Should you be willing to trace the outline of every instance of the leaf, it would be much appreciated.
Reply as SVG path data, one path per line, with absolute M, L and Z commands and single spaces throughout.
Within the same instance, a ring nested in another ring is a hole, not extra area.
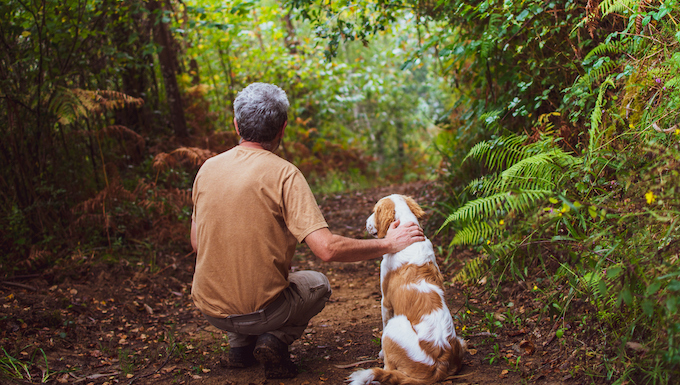
M 658 291 L 662 284 L 661 280 L 656 279 L 647 287 L 645 295 L 648 297 L 654 294 Z
M 633 301 L 633 299 L 631 291 L 629 287 L 625 287 L 621 292 L 620 294 L 620 298 L 623 299 L 624 303 L 627 305 L 631 305 Z

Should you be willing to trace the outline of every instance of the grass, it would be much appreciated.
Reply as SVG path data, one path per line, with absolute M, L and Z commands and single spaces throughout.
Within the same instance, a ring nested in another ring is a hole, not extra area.
M 22 380 L 32 382 L 36 380 L 42 383 L 46 383 L 59 374 L 67 372 L 65 371 L 54 371 L 50 370 L 45 352 L 40 348 L 34 350 L 29 359 L 23 360 L 16 358 L 8 353 L 3 346 L 2 351 L 3 355 L 0 359 L 0 378 L 4 377 L 16 380 Z M 20 353 L 31 347 L 27 345 Z M 44 361 L 44 367 L 40 366 Z M 40 371 L 38 375 L 36 369 Z

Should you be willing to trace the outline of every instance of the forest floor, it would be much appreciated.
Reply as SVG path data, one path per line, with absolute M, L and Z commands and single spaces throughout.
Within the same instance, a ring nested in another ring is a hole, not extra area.
M 75 254 L 70 264 L 52 267 L 37 275 L 3 279 L 0 289 L 0 342 L 5 352 L 1 381 L 18 383 L 37 382 L 95 384 L 276 384 L 341 384 L 356 369 L 382 365 L 377 359 L 381 329 L 379 274 L 379 260 L 356 263 L 325 263 L 314 257 L 306 246 L 299 246 L 292 269 L 311 269 L 324 272 L 332 283 L 333 295 L 325 309 L 313 319 L 302 337 L 291 346 L 291 354 L 301 373 L 293 380 L 266 380 L 260 366 L 237 370 L 224 368 L 220 363 L 228 348 L 226 336 L 207 322 L 193 304 L 190 295 L 194 256 L 183 249 L 175 253 L 157 254 L 153 259 L 132 262 L 112 256 L 104 263 L 99 259 L 95 264 L 89 255 Z M 538 306 L 526 282 L 517 283 L 498 288 L 494 301 L 485 287 L 448 285 L 445 294 L 459 334 L 470 342 L 461 371 L 445 380 L 443 384 L 534 384 L 590 383 L 594 381 L 576 371 L 578 347 L 554 336 L 558 322 L 550 318 L 541 318 L 535 310 Z M 378 198 L 394 193 L 409 194 L 426 207 L 436 199 L 430 184 L 420 182 L 321 197 L 319 203 L 333 232 L 356 238 L 368 237 L 363 226 Z M 445 257 L 437 256 L 445 278 L 450 279 L 465 259 L 473 256 L 469 251 Z M 437 226 L 425 224 L 425 231 L 437 248 L 445 242 L 433 236 Z

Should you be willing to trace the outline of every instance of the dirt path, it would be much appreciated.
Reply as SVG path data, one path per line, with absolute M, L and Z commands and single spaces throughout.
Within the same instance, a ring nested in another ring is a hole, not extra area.
M 306 246 L 299 246 L 293 269 L 311 269 L 324 272 L 332 283 L 333 296 L 326 308 L 314 318 L 302 338 L 292 345 L 291 351 L 301 373 L 293 380 L 265 380 L 261 366 L 238 370 L 224 368 L 219 362 L 229 345 L 222 333 L 207 323 L 193 305 L 189 296 L 194 255 L 181 253 L 156 256 L 157 268 L 149 269 L 149 261 L 130 262 L 113 258 L 109 265 L 90 264 L 86 255 L 75 256 L 68 267 L 54 266 L 39 276 L 7 282 L 0 286 L 0 342 L 9 355 L 26 363 L 34 382 L 46 373 L 51 383 L 113 384 L 118 383 L 240 384 L 341 384 L 354 369 L 382 365 L 376 360 L 379 350 L 381 326 L 379 280 L 379 260 L 347 264 L 327 264 L 312 256 Z M 570 379 L 567 369 L 558 367 L 568 356 L 567 350 L 558 346 L 551 350 L 548 331 L 528 333 L 529 324 L 489 334 L 482 324 L 498 306 L 473 297 L 469 301 L 489 310 L 470 315 L 464 308 L 465 294 L 460 288 L 449 287 L 446 292 L 458 333 L 467 336 L 471 349 L 459 374 L 442 383 L 451 384 L 564 383 Z M 356 238 L 365 237 L 364 222 L 377 199 L 394 192 L 414 196 L 422 205 L 430 205 L 433 198 L 426 183 L 415 183 L 325 197 L 319 202 L 333 232 Z M 532 347 L 548 345 L 536 353 L 526 348 L 527 342 Z M 436 246 L 439 241 L 431 236 L 434 230 L 425 225 L 426 231 Z M 547 343 L 539 345 L 536 336 L 542 336 Z M 358 361 L 372 361 L 345 368 Z M 547 323 L 535 323 L 536 330 Z M 464 316 L 466 326 L 458 321 Z M 453 272 L 444 273 L 448 279 Z

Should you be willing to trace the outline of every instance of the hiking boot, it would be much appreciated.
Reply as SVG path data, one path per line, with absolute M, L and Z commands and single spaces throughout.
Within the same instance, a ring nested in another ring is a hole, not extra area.
M 246 368 L 251 366 L 255 364 L 256 362 L 253 352 L 255 348 L 255 344 L 245 346 L 241 347 L 231 347 L 228 352 L 226 359 L 221 359 L 221 365 L 228 368 Z
M 266 379 L 277 379 L 292 378 L 297 375 L 297 368 L 290 358 L 288 350 L 288 345 L 283 342 L 271 334 L 266 333 L 258 337 L 255 347 L 254 356 L 258 362 L 264 365 L 265 375 Z

